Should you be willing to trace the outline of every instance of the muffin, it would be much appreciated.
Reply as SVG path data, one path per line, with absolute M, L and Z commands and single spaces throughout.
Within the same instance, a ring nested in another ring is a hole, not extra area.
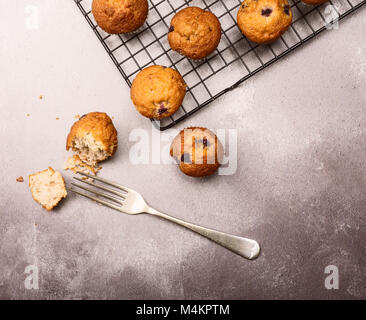
M 117 132 L 110 117 L 106 113 L 96 112 L 92 112 L 81 117 L 78 121 L 74 123 L 67 138 L 66 150 L 72 149 L 80 158 L 83 162 L 91 166 L 95 167 L 97 163 L 111 157 L 116 151 L 118 142 L 117 139 Z
M 177 162 L 181 171 L 188 176 L 197 177 L 207 176 L 213 174 L 219 167 L 223 157 L 223 147 L 215 134 L 211 131 L 205 128 L 197 127 L 191 127 L 183 130 L 174 138 L 170 148 L 170 154 Z
M 115 34 L 134 32 L 142 26 L 147 18 L 149 6 L 147 0 L 93 0 L 92 7 L 92 13 L 97 23 L 102 29 L 108 33 Z
M 322 4 L 328 1 L 329 0 L 302 0 L 302 2 L 303 2 L 310 5 L 317 5 Z
M 215 50 L 219 44 L 221 37 L 221 26 L 217 17 L 212 13 L 197 7 L 187 7 L 176 14 L 171 21 L 168 36 L 168 40 L 170 45 L 173 50 L 191 59 L 197 60 L 205 58 Z
M 176 70 L 160 66 L 155 65 L 146 68 L 139 72 L 132 84 L 131 91 L 131 98 L 138 112 L 144 116 L 149 118 L 160 119 L 168 117 L 175 113 L 182 103 L 186 92 L 186 85 L 181 75 Z
M 63 178 L 60 172 L 54 170 L 50 166 L 48 169 L 29 175 L 29 186 L 34 200 L 42 205 L 45 209 L 49 211 L 56 207 L 61 200 L 67 196 L 66 186 Z
M 242 2 L 237 15 L 237 19 L 238 25 L 243 34 L 250 40 L 260 44 L 272 42 L 281 36 L 288 28 L 292 21 L 292 12 L 287 0 L 246 0 Z

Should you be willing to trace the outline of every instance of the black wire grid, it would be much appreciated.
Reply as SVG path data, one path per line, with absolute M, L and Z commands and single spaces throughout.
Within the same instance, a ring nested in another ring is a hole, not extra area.
M 267 45 L 258 45 L 251 42 L 243 36 L 236 23 L 236 16 L 241 0 L 150 0 L 150 7 L 148 19 L 142 28 L 132 35 L 109 35 L 98 27 L 91 12 L 92 0 L 74 0 L 84 16 L 127 83 L 130 87 L 134 78 L 141 69 L 154 64 L 172 67 L 179 71 L 187 84 L 187 92 L 182 106 L 173 116 L 159 121 L 153 121 L 154 125 L 161 130 L 166 130 L 186 118 L 262 70 L 325 30 L 330 26 L 336 27 L 336 23 L 365 4 L 366 0 L 333 0 L 319 6 L 309 6 L 304 4 L 299 0 L 289 0 L 293 14 L 293 22 L 289 29 L 274 43 Z M 204 61 L 200 62 L 195 62 L 188 59 L 171 50 L 167 38 L 168 31 L 172 17 L 180 10 L 189 5 L 193 5 L 210 10 L 220 19 L 222 30 L 222 38 L 217 50 Z

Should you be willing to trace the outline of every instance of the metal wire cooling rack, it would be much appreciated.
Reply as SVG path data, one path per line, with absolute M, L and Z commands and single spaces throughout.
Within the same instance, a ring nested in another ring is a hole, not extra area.
M 180 72 L 188 86 L 187 93 L 182 106 L 172 117 L 159 121 L 153 121 L 154 125 L 161 130 L 168 129 L 210 103 L 222 95 L 281 58 L 339 21 L 365 4 L 366 0 L 332 0 L 320 6 L 309 6 L 304 4 L 299 0 L 289 0 L 293 13 L 293 21 L 291 26 L 281 38 L 269 45 L 257 45 L 247 40 L 238 29 L 236 22 L 236 16 L 241 0 L 150 0 L 150 9 L 147 21 L 139 31 L 132 35 L 109 35 L 98 27 L 91 12 L 92 0 L 74 0 L 84 16 L 127 83 L 130 87 L 134 78 L 140 70 L 150 65 L 157 64 L 175 68 Z M 171 20 L 175 13 L 188 5 L 195 5 L 210 10 L 219 18 L 222 28 L 222 37 L 219 48 L 203 62 L 194 62 L 183 57 L 171 50 L 167 38 L 167 34 Z

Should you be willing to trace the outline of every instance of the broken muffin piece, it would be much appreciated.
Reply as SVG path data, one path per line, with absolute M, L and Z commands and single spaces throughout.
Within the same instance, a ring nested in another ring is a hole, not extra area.
M 80 157 L 77 155 L 72 155 L 74 156 L 68 158 L 65 164 L 64 169 L 65 170 L 70 170 L 74 172 L 75 173 L 81 172 L 86 174 L 91 173 L 95 175 L 103 168 L 99 166 L 92 167 L 94 166 L 90 166 L 85 163 L 81 161 Z
M 95 167 L 97 163 L 111 157 L 116 151 L 118 143 L 117 138 L 117 132 L 110 117 L 106 113 L 96 112 L 92 112 L 83 116 L 77 121 L 73 125 L 67 138 L 66 150 L 72 149 L 80 158 L 87 165 Z
M 45 209 L 49 211 L 53 209 L 61 200 L 67 196 L 66 186 L 63 178 L 60 172 L 56 171 L 49 167 L 48 169 L 29 175 L 29 185 L 34 200 L 42 205 Z

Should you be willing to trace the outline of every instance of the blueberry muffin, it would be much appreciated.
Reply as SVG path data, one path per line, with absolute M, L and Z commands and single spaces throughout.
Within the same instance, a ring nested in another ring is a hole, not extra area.
M 272 42 L 281 36 L 288 28 L 292 21 L 292 12 L 287 0 L 246 0 L 242 2 L 237 15 L 238 26 L 245 36 L 250 40 L 259 44 Z
M 96 112 L 92 112 L 81 117 L 78 121 L 74 123 L 67 138 L 66 149 L 69 150 L 70 148 L 75 152 L 83 162 L 90 166 L 96 166 L 98 162 L 102 161 L 112 156 L 116 151 L 118 143 L 117 138 L 117 132 L 110 117 L 106 113 Z
M 223 147 L 215 134 L 211 131 L 205 128 L 197 127 L 191 127 L 183 130 L 174 138 L 170 148 L 170 154 L 177 162 L 181 171 L 188 176 L 197 177 L 207 176 L 213 174 L 219 167 L 223 157 Z
M 322 4 L 328 1 L 329 0 L 302 0 L 302 2 L 303 2 L 310 5 L 317 5 Z
M 197 7 L 187 7 L 176 14 L 171 21 L 171 23 L 168 35 L 168 40 L 172 49 L 189 58 L 196 60 L 203 59 L 213 52 L 217 47 L 221 38 L 221 26 L 217 17 L 212 13 Z
M 127 33 L 135 31 L 143 25 L 148 15 L 148 0 L 93 0 L 92 7 L 92 13 L 97 23 L 102 29 L 108 33 L 114 34 Z
M 181 75 L 175 70 L 161 66 L 155 65 L 146 68 L 139 72 L 132 84 L 131 91 L 131 99 L 137 110 L 141 114 L 146 117 L 156 119 L 160 119 L 168 117 L 175 113 L 181 105 L 186 93 L 186 85 Z

